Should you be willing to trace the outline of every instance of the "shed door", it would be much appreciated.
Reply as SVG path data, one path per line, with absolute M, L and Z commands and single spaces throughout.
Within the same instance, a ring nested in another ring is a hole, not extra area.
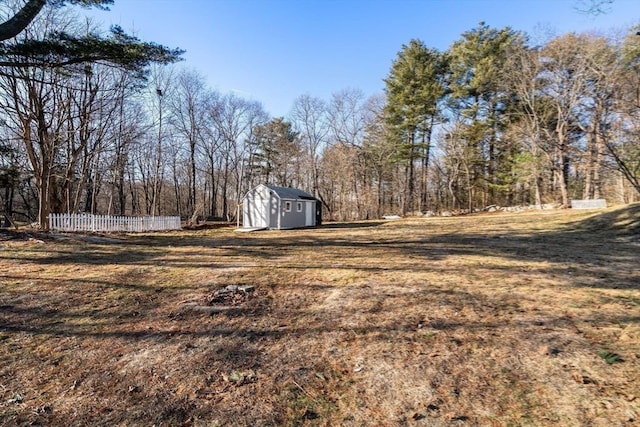
M 256 211 L 257 209 L 256 222 L 255 227 L 269 227 L 269 199 L 256 199 Z
M 268 217 L 269 211 L 268 200 L 263 199 L 260 197 L 255 197 L 253 198 L 247 198 L 245 212 L 244 225 L 250 227 L 268 227 Z
M 315 211 L 314 206 L 314 202 L 312 201 L 306 201 L 305 212 L 305 226 L 311 226 L 315 225 L 314 222 Z

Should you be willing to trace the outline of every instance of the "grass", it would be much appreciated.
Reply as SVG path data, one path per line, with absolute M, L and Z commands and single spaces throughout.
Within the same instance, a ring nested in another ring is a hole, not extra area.
M 607 363 L 610 364 L 619 363 L 623 362 L 623 359 L 617 354 L 603 349 L 599 352 L 599 356 Z
M 640 423 L 640 268 L 640 204 L 602 211 L 550 211 L 328 225 L 314 229 L 239 234 L 227 228 L 86 239 L 82 236 L 37 236 L 42 240 L 14 239 L 0 233 L 0 425 L 95 425 L 292 426 L 367 425 L 622 426 Z M 190 308 L 211 306 L 216 291 L 230 285 L 251 285 L 256 289 L 233 309 L 212 314 Z

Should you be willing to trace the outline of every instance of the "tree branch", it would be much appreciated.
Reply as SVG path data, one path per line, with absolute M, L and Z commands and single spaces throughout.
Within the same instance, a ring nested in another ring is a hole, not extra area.
M 113 0 L 28 0 L 26 4 L 12 17 L 8 20 L 0 24 L 0 41 L 7 40 L 16 36 L 24 30 L 35 18 L 42 9 L 48 3 L 54 7 L 62 7 L 66 3 L 77 4 L 83 7 L 96 7 L 103 10 L 109 10 L 107 6 L 113 3 Z
M 48 0 L 29 0 L 13 17 L 0 25 L 0 41 L 2 41 L 15 37 L 29 25 L 45 5 Z
M 31 67 L 52 68 L 69 66 L 76 64 L 102 61 L 117 66 L 134 71 L 141 71 L 151 62 L 164 64 L 179 61 L 184 51 L 180 49 L 173 49 L 151 42 L 142 42 L 136 38 L 125 33 L 121 28 L 116 26 L 112 28 L 110 37 L 104 37 L 98 34 L 89 34 L 77 37 L 61 32 L 52 33 L 43 40 L 28 40 L 20 43 L 0 44 L 0 67 Z

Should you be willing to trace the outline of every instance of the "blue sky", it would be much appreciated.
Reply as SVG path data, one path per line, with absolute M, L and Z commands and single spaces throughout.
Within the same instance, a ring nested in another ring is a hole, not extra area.
M 142 39 L 186 50 L 185 60 L 180 66 L 197 71 L 205 77 L 210 87 L 222 93 L 234 92 L 245 98 L 260 101 L 272 116 L 286 116 L 297 96 L 308 94 L 328 101 L 333 93 L 345 89 L 360 89 L 368 96 L 382 92 L 386 75 L 401 46 L 416 37 L 430 47 L 445 50 L 466 31 L 476 27 L 480 20 L 495 28 L 510 27 L 532 34 L 592 31 L 606 32 L 616 29 L 623 29 L 640 22 L 640 0 L 614 0 L 606 14 L 597 16 L 586 15 L 577 11 L 580 0 L 151 0 L 116 0 L 109 12 L 91 12 L 92 16 L 106 25 L 118 24 Z

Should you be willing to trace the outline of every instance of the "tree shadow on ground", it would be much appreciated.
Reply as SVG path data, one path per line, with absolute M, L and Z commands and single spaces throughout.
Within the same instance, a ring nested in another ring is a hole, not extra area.
M 636 241 L 640 241 L 640 202 L 626 207 L 609 212 L 598 214 L 584 220 L 574 223 L 575 228 L 580 231 L 596 233 L 604 233 L 622 237 L 635 237 Z
M 453 280 L 471 273 L 474 265 L 490 274 L 527 277 L 520 266 L 552 279 L 552 286 L 595 287 L 605 289 L 638 290 L 638 206 L 594 215 L 550 232 L 475 231 L 472 227 L 458 231 L 428 229 L 430 222 L 389 223 L 389 228 L 353 227 L 346 236 L 334 229 L 267 233 L 255 236 L 217 235 L 152 235 L 99 244 L 38 246 L 25 258 L 7 251 L 0 254 L 8 262 L 28 261 L 46 267 L 54 264 L 121 265 L 160 265 L 178 268 L 199 268 L 205 275 L 218 269 L 255 264 L 257 273 L 248 279 L 230 276 L 230 283 L 260 278 L 259 295 L 246 306 L 214 316 L 180 311 L 181 293 L 206 292 L 204 281 L 186 287 L 159 292 L 143 273 L 97 280 L 73 279 L 42 290 L 28 282 L 38 282 L 39 272 L 0 273 L 0 278 L 22 288 L 0 293 L 0 341 L 5 347 L 7 364 L 0 368 L 0 378 L 9 386 L 53 387 L 45 374 L 68 380 L 62 392 L 74 397 L 77 378 L 107 378 L 115 372 L 134 372 L 111 381 L 123 391 L 121 396 L 110 390 L 101 396 L 120 413 L 117 398 L 138 412 L 158 409 L 152 393 L 146 395 L 129 387 L 144 376 L 152 383 L 151 366 L 158 373 L 164 391 L 172 380 L 175 388 L 205 390 L 241 390 L 241 386 L 215 378 L 245 369 L 255 369 L 264 393 L 226 402 L 252 402 L 269 395 L 271 407 L 278 409 L 273 387 L 295 386 L 304 392 L 302 379 L 292 383 L 292 372 L 322 362 L 330 366 L 346 367 L 339 380 L 356 381 L 367 371 L 354 372 L 353 363 L 360 354 L 368 354 L 372 362 L 403 359 L 407 375 L 400 385 L 425 386 L 425 380 L 406 366 L 418 363 L 448 373 L 455 364 L 479 365 L 496 382 L 512 379 L 508 363 L 501 364 L 500 355 L 544 359 L 556 357 L 539 354 L 541 346 L 575 355 L 596 355 L 604 329 L 639 323 L 636 300 L 629 298 L 627 309 L 618 298 L 613 309 L 599 306 L 605 296 L 613 299 L 625 293 L 585 292 L 578 294 L 583 300 L 576 316 L 561 303 L 545 307 L 533 283 L 527 291 L 483 288 L 485 277 L 457 287 L 456 283 L 403 282 L 413 273 L 434 272 Z M 229 419 L 250 420 L 235 404 L 206 402 L 211 412 L 229 411 Z M 351 281 L 341 282 L 306 278 L 329 268 L 348 275 Z M 75 416 L 89 416 L 95 408 L 83 406 L 73 413 L 55 409 L 60 419 L 74 425 Z M 36 414 L 38 400 L 30 397 L 18 407 L 23 413 Z M 29 366 L 36 366 L 45 373 L 14 379 Z M 310 375 L 325 384 L 329 376 L 316 369 Z M 537 376 L 524 376 L 523 383 L 545 385 Z M 183 418 L 188 420 L 194 411 L 187 404 Z M 164 405 L 179 401 L 168 394 Z M 433 386 L 433 391 L 452 392 L 447 388 Z M 548 375 L 558 373 L 549 367 Z
M 352 229 L 365 228 L 376 227 L 381 225 L 385 223 L 384 221 L 363 221 L 359 222 L 330 222 L 324 223 L 320 226 L 314 228 L 318 229 Z
M 571 282 L 578 286 L 638 289 L 638 274 L 637 261 L 640 248 L 640 203 L 612 211 L 593 215 L 552 231 L 531 232 L 503 231 L 497 226 L 491 231 L 480 233 L 469 227 L 465 229 L 434 231 L 428 221 L 388 223 L 380 222 L 342 223 L 311 229 L 271 232 L 258 235 L 240 235 L 228 233 L 187 235 L 179 233 L 129 236 L 120 241 L 106 241 L 99 244 L 63 242 L 50 252 L 47 244 L 33 249 L 33 255 L 4 253 L 2 258 L 16 262 L 27 261 L 44 265 L 84 264 L 89 265 L 153 265 L 184 268 L 244 268 L 250 263 L 276 269 L 284 268 L 305 270 L 326 268 L 330 265 L 337 268 L 367 271 L 424 271 L 434 267 L 433 262 L 461 256 L 468 256 L 548 263 L 540 269 L 550 274 L 572 274 Z M 373 228 L 387 223 L 383 232 L 370 232 Z M 410 259 L 414 262 L 400 264 L 397 257 Z M 172 248 L 181 248 L 180 252 L 171 255 Z M 353 230 L 347 235 L 340 234 L 341 230 Z M 395 261 L 386 266 L 387 258 Z M 463 227 L 467 218 L 460 218 Z M 301 254 L 311 254 L 305 258 Z

